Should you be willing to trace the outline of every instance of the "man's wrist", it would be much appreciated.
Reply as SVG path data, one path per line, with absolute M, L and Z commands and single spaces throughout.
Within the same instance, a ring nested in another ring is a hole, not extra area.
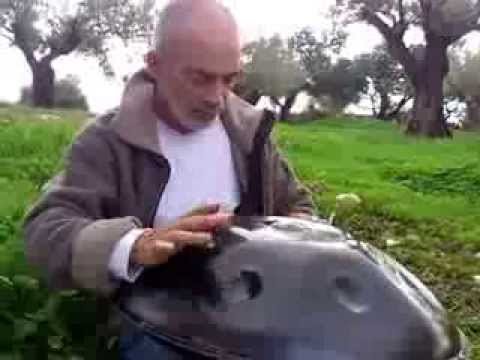
M 134 244 L 143 233 L 143 229 L 136 228 L 131 230 L 120 239 L 113 250 L 109 263 L 109 270 L 113 277 L 132 283 L 138 278 L 143 270 L 143 267 L 139 265 L 130 264 L 131 255 L 134 248 Z
M 145 228 L 134 244 L 133 243 L 130 260 L 131 267 L 142 266 L 161 265 L 168 262 L 169 258 L 182 248 L 172 242 L 167 241 L 162 239 L 166 237 L 166 231 L 163 229 L 159 229 Z
M 134 267 L 142 266 L 140 261 L 139 256 L 140 251 L 139 250 L 143 245 L 144 242 L 149 241 L 153 241 L 155 236 L 155 230 L 151 228 L 145 228 L 141 234 L 138 237 L 132 247 L 129 260 L 129 267 L 136 268 Z

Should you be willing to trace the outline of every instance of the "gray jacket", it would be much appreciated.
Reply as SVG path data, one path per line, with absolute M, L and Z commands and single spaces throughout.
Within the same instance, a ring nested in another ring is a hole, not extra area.
M 116 244 L 127 232 L 135 228 L 151 227 L 162 192 L 169 179 L 170 168 L 158 145 L 156 119 L 150 107 L 153 85 L 145 72 L 138 72 L 127 85 L 119 110 L 101 117 L 86 127 L 76 139 L 68 152 L 64 171 L 53 183 L 29 212 L 25 222 L 26 253 L 29 260 L 46 272 L 49 284 L 55 288 L 77 288 L 91 291 L 98 295 L 109 297 L 113 295 L 120 285 L 108 272 L 109 259 Z M 231 141 L 232 152 L 242 194 L 239 213 L 254 215 L 286 215 L 292 212 L 313 213 L 313 206 L 309 195 L 298 183 L 286 163 L 279 154 L 269 137 L 271 121 L 264 112 L 258 111 L 231 93 L 226 100 L 226 108 L 221 117 Z

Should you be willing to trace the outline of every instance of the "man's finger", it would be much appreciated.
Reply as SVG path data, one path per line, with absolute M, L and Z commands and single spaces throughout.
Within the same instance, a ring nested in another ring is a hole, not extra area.
M 157 240 L 154 245 L 154 250 L 157 254 L 168 255 L 172 255 L 176 252 L 176 248 L 174 244 L 170 242 L 162 240 Z
M 195 208 L 185 215 L 182 217 L 185 218 L 194 216 L 205 215 L 214 214 L 219 212 L 220 210 L 220 204 L 206 204 Z
M 167 237 L 166 240 L 174 244 L 176 247 L 181 249 L 187 246 L 205 247 L 213 242 L 213 238 L 211 233 L 205 232 L 196 232 L 184 231 L 180 230 L 178 231 L 171 231 Z
M 172 256 L 176 254 L 177 250 L 174 244 L 161 240 L 157 240 L 145 243 L 136 251 L 135 258 L 135 263 L 139 265 L 147 266 L 163 264 L 167 262 Z
M 180 219 L 176 224 L 172 226 L 172 230 L 175 229 L 194 232 L 200 231 L 207 232 L 211 232 L 220 227 L 227 226 L 232 223 L 233 216 L 232 214 L 218 213 L 217 214 L 198 216 L 194 216 Z
M 151 255 L 152 257 L 151 265 L 163 264 L 169 261 L 170 258 L 176 254 L 178 250 L 176 248 L 174 244 L 164 241 L 156 241 L 154 245 L 153 252 Z

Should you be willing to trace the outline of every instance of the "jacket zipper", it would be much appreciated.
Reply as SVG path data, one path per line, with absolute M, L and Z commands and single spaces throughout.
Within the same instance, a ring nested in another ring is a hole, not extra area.
M 158 190 L 153 204 L 149 213 L 149 217 L 147 226 L 153 228 L 156 215 L 162 195 L 163 195 L 165 188 L 167 184 L 170 179 L 171 173 L 171 168 L 170 164 L 166 158 L 162 156 L 155 154 L 154 160 L 161 166 L 166 166 L 167 172 L 167 176 L 166 180 Z
M 247 187 L 243 202 L 239 208 L 237 214 L 245 216 L 249 216 L 256 215 L 260 216 L 265 215 L 265 188 L 265 183 L 264 179 L 265 175 L 262 160 L 264 156 L 265 146 L 269 138 L 274 125 L 275 120 L 274 115 L 270 112 L 265 110 L 262 120 L 261 120 L 254 136 L 252 149 L 248 157 L 248 176 Z

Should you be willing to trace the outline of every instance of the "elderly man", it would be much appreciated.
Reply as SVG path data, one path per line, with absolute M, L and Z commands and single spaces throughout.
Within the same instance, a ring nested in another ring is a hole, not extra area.
M 241 71 L 241 43 L 238 27 L 227 9 L 213 0 L 177 0 L 169 3 L 163 12 L 158 27 L 155 49 L 147 55 L 145 69 L 134 75 L 126 87 L 119 109 L 98 119 L 79 135 L 69 151 L 64 171 L 28 215 L 25 226 L 27 255 L 32 262 L 45 269 L 50 284 L 56 288 L 77 288 L 91 291 L 103 298 L 112 298 L 118 288 L 135 282 L 145 268 L 164 264 L 186 247 L 212 247 L 212 232 L 219 227 L 228 225 L 233 213 L 259 215 L 300 216 L 312 214 L 312 205 L 309 195 L 300 186 L 268 137 L 269 119 L 233 94 L 231 90 Z M 131 332 L 121 338 L 122 357 L 126 359 L 175 358 L 189 358 L 193 356 L 145 335 Z M 254 171 L 250 163 L 257 160 L 259 171 Z

